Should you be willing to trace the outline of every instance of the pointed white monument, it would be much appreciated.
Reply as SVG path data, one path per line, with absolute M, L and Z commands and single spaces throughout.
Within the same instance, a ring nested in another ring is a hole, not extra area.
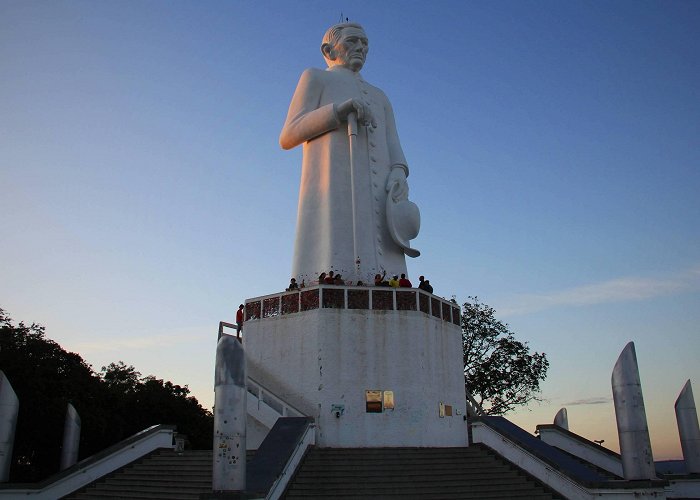
M 2 370 L 0 370 L 0 482 L 7 482 L 9 477 L 17 419 L 19 405 L 19 401 L 9 381 Z
M 567 408 L 561 408 L 555 416 L 553 423 L 558 426 L 566 430 L 569 430 Z
M 60 470 L 64 470 L 77 463 L 79 451 L 79 447 L 81 428 L 81 419 L 73 405 L 68 402 L 64 426 L 63 443 L 60 462 Z
M 655 479 L 656 475 L 646 416 L 641 384 L 634 342 L 629 342 L 622 351 L 614 367 L 611 380 L 624 478 L 628 480 L 641 479 Z
M 696 408 L 691 383 L 689 379 L 684 386 L 675 403 L 675 410 L 682 451 L 686 467 L 687 473 L 700 473 L 700 430 Z

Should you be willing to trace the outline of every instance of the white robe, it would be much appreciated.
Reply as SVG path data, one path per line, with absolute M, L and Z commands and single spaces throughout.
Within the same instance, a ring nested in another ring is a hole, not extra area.
M 386 208 L 386 185 L 388 176 L 393 166 L 402 165 L 408 175 L 407 164 L 400 145 L 391 104 L 383 92 L 362 79 L 361 75 L 341 66 L 335 66 L 326 70 L 308 69 L 302 74 L 290 105 L 287 118 L 280 137 L 280 145 L 287 150 L 303 143 L 303 158 L 292 276 L 311 284 L 321 272 L 334 271 L 353 281 L 361 278 L 366 284 L 373 283 L 374 274 L 386 271 L 388 276 L 406 273 L 404 250 L 394 242 L 387 227 Z M 340 122 L 336 112 L 336 106 L 351 98 L 360 99 L 370 106 L 378 127 L 359 125 L 354 152 L 357 246 L 360 263 L 360 275 L 356 274 L 356 257 L 353 251 L 353 234 L 349 142 L 346 122 Z

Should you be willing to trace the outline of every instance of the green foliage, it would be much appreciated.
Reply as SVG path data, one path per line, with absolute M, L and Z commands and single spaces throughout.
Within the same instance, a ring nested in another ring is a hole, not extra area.
M 44 328 L 36 323 L 28 326 L 20 322 L 16 327 L 4 311 L 0 308 L 0 367 L 8 378 L 19 399 L 20 404 L 10 480 L 14 482 L 32 482 L 40 480 L 58 471 L 65 413 L 69 401 L 75 407 L 81 418 L 80 460 L 154 424 L 177 424 L 178 431 L 187 435 L 193 448 L 206 449 L 212 447 L 213 416 L 193 397 L 189 395 L 189 389 L 151 376 L 142 377 L 133 366 L 127 366 L 122 362 L 112 363 L 98 374 L 78 354 L 65 351 L 55 342 L 46 338 Z
M 539 401 L 540 384 L 546 377 L 549 363 L 544 353 L 531 353 L 527 343 L 517 340 L 507 324 L 495 319 L 495 310 L 487 305 L 479 302 L 477 297 L 468 297 L 468 301 L 464 303 L 461 320 L 463 347 L 465 383 L 468 391 L 489 415 L 502 415 L 518 406 L 523 406 L 532 401 Z

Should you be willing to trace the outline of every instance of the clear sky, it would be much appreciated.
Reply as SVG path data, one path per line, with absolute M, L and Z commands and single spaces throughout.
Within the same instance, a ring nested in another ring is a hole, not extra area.
M 700 1 L 281 2 L 0 1 L 0 304 L 15 320 L 45 324 L 49 337 L 81 355 L 96 368 L 121 359 L 142 372 L 188 385 L 205 406 L 213 405 L 213 363 L 218 321 L 231 320 L 243 299 L 282 290 L 289 281 L 302 151 L 281 151 L 277 141 L 298 76 L 307 67 L 325 67 L 319 49 L 322 33 L 342 15 L 365 25 L 371 46 L 363 76 L 390 96 L 410 169 L 411 198 L 421 207 L 422 229 L 415 245 L 423 256 L 408 263 L 411 279 L 425 273 L 440 295 L 463 302 L 471 294 L 489 304 L 533 350 L 546 352 L 552 365 L 542 395 L 547 402 L 513 414 L 513 420 L 531 432 L 566 405 L 572 430 L 618 450 L 609 376 L 618 355 L 628 340 L 636 343 L 655 458 L 680 457 L 673 403 L 688 378 L 700 389 Z

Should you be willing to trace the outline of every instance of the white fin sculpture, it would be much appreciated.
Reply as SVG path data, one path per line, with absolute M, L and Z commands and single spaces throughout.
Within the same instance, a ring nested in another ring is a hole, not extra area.
M 81 429 L 81 419 L 73 405 L 68 402 L 64 426 L 63 443 L 61 452 L 60 467 L 61 471 L 66 469 L 77 463 L 79 450 L 79 445 Z
M 0 370 L 0 482 L 8 482 L 10 469 L 19 405 L 19 401 L 9 381 L 2 370 Z
M 655 479 L 656 475 L 645 410 L 634 342 L 629 342 L 622 351 L 614 367 L 611 380 L 624 478 L 628 480 L 645 479 Z
M 569 430 L 567 408 L 561 408 L 555 416 L 553 423 L 558 426 L 566 430 Z
M 686 467 L 687 473 L 700 473 L 700 430 L 696 408 L 690 380 L 688 380 L 684 386 L 675 403 L 675 411 L 682 451 Z

